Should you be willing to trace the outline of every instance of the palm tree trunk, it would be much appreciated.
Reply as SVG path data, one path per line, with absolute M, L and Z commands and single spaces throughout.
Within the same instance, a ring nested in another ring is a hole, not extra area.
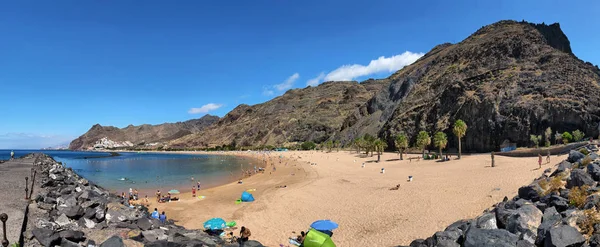
M 378 157 L 377 161 L 379 164 L 380 160 L 380 152 L 378 152 Z
M 441 147 L 439 148 L 440 154 L 440 159 L 444 159 L 441 157 L 443 156 L 442 152 L 442 148 Z
M 461 157 L 461 138 L 459 137 L 458 139 L 459 141 L 458 145 L 459 143 L 458 148 L 459 148 L 458 159 L 462 158 Z

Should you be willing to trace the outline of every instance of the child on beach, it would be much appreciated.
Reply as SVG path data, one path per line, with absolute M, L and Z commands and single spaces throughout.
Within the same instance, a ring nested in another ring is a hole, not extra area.
M 538 159 L 539 169 L 541 169 L 542 159 L 542 158 L 541 154 L 538 154 Z
M 192 195 L 194 199 L 196 196 L 196 188 L 194 187 L 192 187 Z
M 165 223 L 166 219 L 166 216 L 164 210 L 160 216 L 159 215 L 159 220 L 163 223 Z
M 157 202 L 160 202 L 161 198 L 161 194 L 160 190 L 157 190 L 156 194 Z
M 157 208 L 155 208 L 151 215 L 152 218 L 159 219 L 159 212 L 158 214 Z
M 200 190 L 201 185 L 199 181 L 197 183 L 197 189 Z

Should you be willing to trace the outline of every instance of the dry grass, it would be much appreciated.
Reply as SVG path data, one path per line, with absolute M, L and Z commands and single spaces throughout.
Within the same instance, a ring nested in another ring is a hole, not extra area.
M 581 163 L 583 167 L 587 167 L 587 165 L 589 165 L 592 161 L 592 159 L 588 156 L 586 156 L 582 161 Z
M 596 209 L 594 208 L 590 209 L 584 210 L 584 214 L 582 219 L 578 222 L 578 225 L 582 232 L 587 235 L 590 236 L 593 234 L 594 230 L 594 225 L 600 223 L 600 215 Z
M 553 192 L 559 192 L 563 185 L 563 181 L 562 181 L 566 176 L 567 175 L 563 172 L 553 177 L 548 180 L 544 179 L 537 183 L 543 189 L 539 193 L 540 196 L 545 196 Z
M 576 208 L 581 208 L 584 206 L 586 199 L 589 195 L 588 191 L 589 187 L 588 185 L 584 185 L 579 187 L 575 187 L 570 190 L 569 197 L 569 204 L 578 207 Z

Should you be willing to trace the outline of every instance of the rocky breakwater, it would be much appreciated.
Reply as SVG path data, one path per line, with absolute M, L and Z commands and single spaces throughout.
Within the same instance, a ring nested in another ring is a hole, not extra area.
M 591 146 L 583 150 L 570 152 L 567 160 L 560 163 L 556 170 L 547 169 L 544 174 L 529 185 L 521 187 L 518 191 L 518 195 L 511 200 L 507 198 L 486 211 L 480 216 L 474 219 L 457 221 L 441 231 L 426 239 L 418 239 L 410 243 L 410 247 L 438 247 L 463 246 L 467 247 L 484 246 L 499 246 L 503 247 L 516 246 L 522 247 L 531 246 L 558 247 L 568 247 L 585 246 L 596 247 L 600 246 L 600 187 L 600 161 L 597 154 L 598 150 L 597 146 Z
M 90 182 L 51 158 L 42 154 L 31 154 L 36 157 L 35 166 L 41 176 L 40 182 L 43 189 L 34 197 L 35 203 L 30 205 L 30 216 L 32 224 L 28 226 L 25 234 L 25 246 L 82 246 L 220 246 L 239 246 L 236 244 L 228 244 L 219 237 L 210 235 L 200 230 L 189 230 L 175 224 L 170 220 L 164 223 L 150 217 L 147 209 L 141 206 L 130 206 L 127 201 Z M 259 242 L 249 241 L 245 246 L 263 246 Z

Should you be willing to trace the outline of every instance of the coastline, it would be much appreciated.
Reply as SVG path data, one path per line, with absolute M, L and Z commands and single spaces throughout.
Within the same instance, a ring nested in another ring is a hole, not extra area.
M 332 238 L 338 246 L 387 246 L 401 244 L 409 244 L 412 240 L 429 236 L 449 224 L 461 219 L 473 218 L 500 201 L 506 196 L 510 198 L 516 195 L 519 187 L 540 176 L 545 168 L 554 168 L 558 162 L 552 162 L 537 170 L 537 158 L 496 157 L 497 167 L 490 169 L 489 164 L 489 154 L 469 155 L 460 160 L 442 163 L 434 161 L 411 161 L 406 158 L 421 155 L 408 155 L 400 162 L 397 153 L 383 153 L 380 163 L 374 163 L 378 156 L 365 157 L 352 151 L 344 151 L 327 153 L 311 151 L 271 152 L 273 160 L 277 161 L 280 154 L 289 166 L 277 167 L 276 174 L 264 174 L 258 174 L 243 180 L 244 184 L 231 183 L 200 191 L 197 195 L 207 196 L 202 200 L 192 197 L 189 191 L 182 191 L 181 201 L 169 203 L 156 203 L 151 199 L 150 209 L 157 207 L 186 228 L 201 229 L 204 221 L 213 217 L 220 217 L 228 221 L 236 221 L 239 226 L 246 226 L 252 230 L 254 238 L 269 246 L 287 245 L 287 239 L 301 231 L 306 231 L 311 222 L 321 219 L 331 219 L 341 224 Z M 235 201 L 246 189 L 254 189 L 255 202 L 236 205 Z M 252 155 L 251 152 L 220 152 L 226 155 Z M 415 180 L 409 183 L 405 180 L 409 174 L 415 176 Z M 289 168 L 301 169 L 293 177 Z M 210 152 L 190 152 L 175 153 L 214 154 Z M 401 184 L 399 191 L 390 191 L 397 184 Z M 381 168 L 387 169 L 385 174 L 380 173 Z M 276 188 L 285 184 L 288 188 Z M 367 167 L 360 168 L 364 161 Z M 318 163 L 314 167 L 309 163 Z

